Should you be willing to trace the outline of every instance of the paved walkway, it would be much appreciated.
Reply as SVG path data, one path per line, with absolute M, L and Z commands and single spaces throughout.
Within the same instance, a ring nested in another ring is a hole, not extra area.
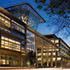
M 30 69 L 25 68 L 15 67 L 0 67 L 0 70 L 70 70 L 70 69 L 66 69 L 58 68 L 34 68 L 36 69 L 32 68 L 28 68 Z

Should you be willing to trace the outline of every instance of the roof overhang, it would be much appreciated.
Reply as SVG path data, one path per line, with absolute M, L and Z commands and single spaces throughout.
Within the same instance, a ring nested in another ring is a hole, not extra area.
M 27 9 L 33 13 L 40 21 L 40 23 L 45 23 L 46 22 L 44 18 L 40 16 L 38 12 L 28 3 L 24 3 L 20 4 L 17 4 L 19 5 L 11 6 L 4 9 L 7 9 L 8 11 L 12 11 L 10 10 L 16 7 L 24 6 L 28 6 L 25 8 Z M 19 7 L 19 9 L 20 9 L 20 8 Z

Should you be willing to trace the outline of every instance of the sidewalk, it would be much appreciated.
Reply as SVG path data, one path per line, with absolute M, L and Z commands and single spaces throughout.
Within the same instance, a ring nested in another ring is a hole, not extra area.
M 70 69 L 66 69 L 58 68 L 29 68 L 17 67 L 0 67 L 0 70 L 70 70 Z

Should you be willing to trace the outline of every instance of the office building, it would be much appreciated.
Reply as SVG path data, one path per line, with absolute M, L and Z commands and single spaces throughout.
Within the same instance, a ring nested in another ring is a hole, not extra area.
M 38 37 L 36 40 L 37 44 L 36 42 L 37 48 L 37 63 L 38 67 L 70 67 L 70 52 L 69 54 L 70 50 L 70 47 L 60 38 L 59 38 L 55 35 L 45 35 L 46 38 L 51 41 L 54 45 L 49 44 L 44 41 Z M 39 43 L 38 44 L 38 42 L 39 42 Z M 48 44 L 48 45 L 47 46 L 47 44 Z
M 12 12 L 8 12 L 6 9 L 0 8 L 0 66 L 27 66 L 27 59 L 28 61 L 27 55 L 29 51 L 31 51 L 35 52 L 36 51 L 35 44 L 35 35 L 38 34 L 37 32 L 29 27 L 25 21 L 24 22 L 22 21 L 11 13 Z M 39 16 L 39 20 L 40 19 L 44 21 L 44 19 L 40 16 L 39 15 L 37 12 L 35 12 L 36 16 Z M 28 4 L 28 7 L 29 5 L 32 9 L 31 5 Z M 25 11 L 24 9 L 23 12 Z

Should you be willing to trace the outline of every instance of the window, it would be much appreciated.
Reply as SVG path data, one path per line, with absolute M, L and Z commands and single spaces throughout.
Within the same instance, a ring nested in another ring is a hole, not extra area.
M 47 53 L 43 53 L 44 57 L 46 54 Z
M 58 62 L 60 59 L 61 61 L 61 57 L 57 57 Z
M 56 51 L 59 51 L 58 47 L 57 49 L 56 47 Z
M 0 62 L 0 64 L 5 64 L 5 59 L 1 59 Z
M 23 26 L 16 22 L 12 20 L 12 28 L 23 33 L 25 33 L 25 30 Z
M 49 55 L 51 55 L 50 51 L 48 54 Z
M 38 58 L 38 61 L 42 60 L 40 59 L 42 58 Z
M 14 40 L 7 38 L 3 36 L 1 38 L 1 46 L 2 48 L 6 48 L 14 50 L 20 51 L 20 43 Z
M 54 62 L 56 58 L 54 56 L 53 60 Z
M 10 20 L 6 17 L 4 16 L 6 15 L 2 15 L 0 12 L 0 20 L 1 24 L 0 25 L 8 27 L 10 27 Z
M 53 55 L 56 55 L 56 52 L 53 52 Z
M 55 43 L 58 43 L 59 41 L 60 40 L 55 40 Z
M 18 65 L 17 61 L 18 63 L 19 61 L 17 60 L 20 60 L 16 57 L 18 56 L 10 55 L 4 55 L 0 54 L 0 65 L 7 65 L 5 64 L 12 65 Z
M 54 40 L 53 39 L 50 41 L 54 43 Z
M 34 52 L 35 50 L 35 35 L 31 32 L 27 30 L 27 48 L 32 49 Z
M 37 53 L 38 56 L 41 56 L 41 53 Z

